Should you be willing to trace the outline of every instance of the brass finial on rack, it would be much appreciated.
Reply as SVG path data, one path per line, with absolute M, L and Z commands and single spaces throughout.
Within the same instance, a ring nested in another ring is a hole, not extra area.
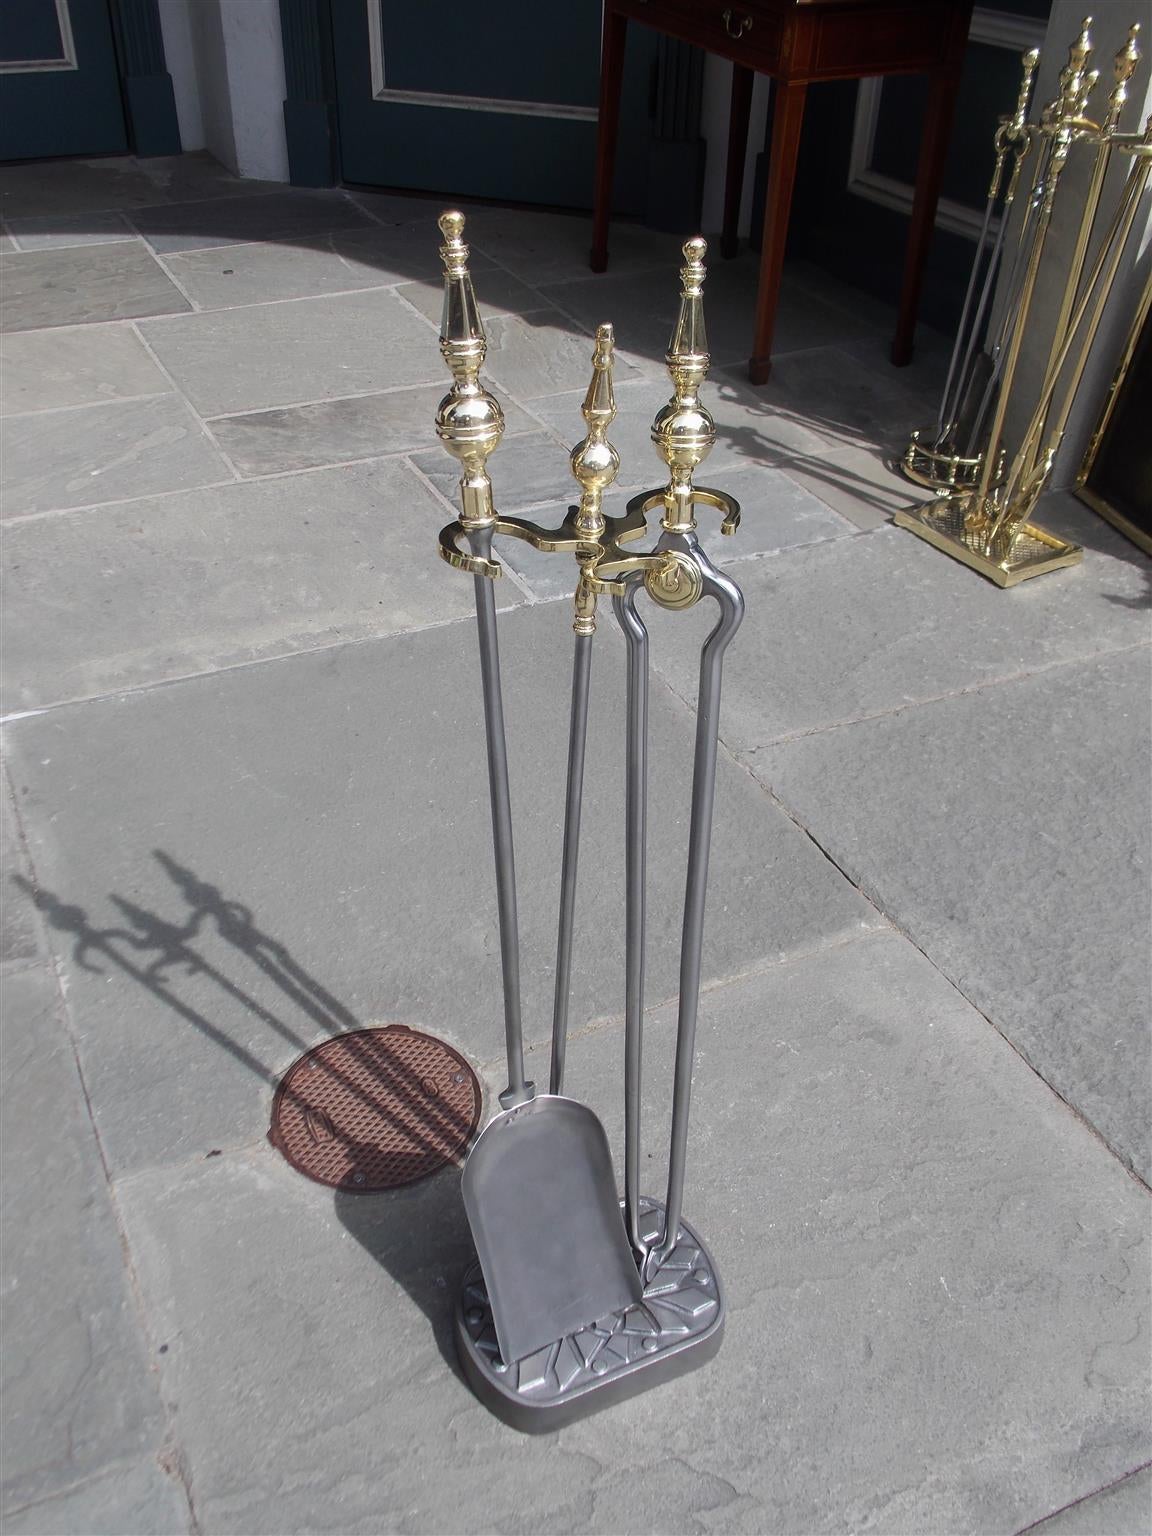
M 1039 140 L 1026 217 L 1018 222 L 1018 247 L 1004 285 L 1004 309 L 991 345 L 978 365 L 973 330 L 965 334 L 964 363 L 951 396 L 946 388 L 938 440 L 925 448 L 914 434 L 903 461 L 909 478 L 938 492 L 934 502 L 897 511 L 895 522 L 1004 586 L 1079 562 L 1083 550 L 1031 522 L 1032 514 L 1050 479 L 1081 382 L 1152 172 L 1152 117 L 1144 137 L 1121 129 L 1132 78 L 1140 62 L 1139 23 L 1132 24 L 1112 63 L 1112 82 L 1105 105 L 1091 118 L 1090 101 L 1101 71 L 1089 68 L 1092 56 L 1091 17 L 1085 17 L 1061 71 L 1053 98 L 1042 110 L 1037 125 L 1021 124 L 1021 144 Z M 1078 220 L 1059 257 L 1064 272 L 1054 323 L 1046 327 L 1050 344 L 1031 406 L 1011 459 L 1004 438 L 1025 338 L 1035 330 L 1032 308 L 1055 210 L 1066 205 L 1057 188 L 1071 156 L 1087 156 L 1087 186 L 1076 194 Z M 968 425 L 963 457 L 949 450 L 953 403 L 963 401 L 965 388 L 980 388 L 978 409 Z M 1133 162 L 1108 225 L 1100 229 L 1098 215 L 1116 154 L 1131 155 Z M 998 167 L 1011 122 L 1005 121 L 996 141 Z
M 1065 130 L 1070 127 L 1089 126 L 1084 122 L 1088 99 L 1099 77 L 1098 70 L 1086 70 L 1094 47 L 1090 33 L 1093 18 L 1089 15 L 1083 18 L 1081 31 L 1069 49 L 1068 61 L 1058 78 L 1058 96 L 1045 110 L 1042 120 L 1045 126 Z
M 680 272 L 682 288 L 678 318 L 665 360 L 675 390 L 672 399 L 656 414 L 651 431 L 652 440 L 671 473 L 664 495 L 665 512 L 661 527 L 667 532 L 692 532 L 697 527 L 693 506 L 693 475 L 713 446 L 716 434 L 714 419 L 699 399 L 699 390 L 707 374 L 710 362 L 703 314 L 702 289 L 706 274 L 704 264 L 707 247 L 705 240 L 698 236 L 684 243 L 683 252 L 685 263 Z
M 1022 76 L 1021 86 L 1015 112 L 1008 125 L 1013 136 L 1019 136 L 1025 132 L 1032 87 L 1040 56 L 1039 48 L 1033 48 L 1021 55 Z
M 500 443 L 504 430 L 504 416 L 497 399 L 480 383 L 478 375 L 486 355 L 486 338 L 467 264 L 469 250 L 463 239 L 464 214 L 448 210 L 437 220 L 445 242 L 439 249 L 445 275 L 440 351 L 453 376 L 453 387 L 440 403 L 436 417 L 436 431 L 446 450 L 462 464 L 460 524 L 465 531 L 492 526 L 497 520 L 485 461 Z M 495 578 L 501 570 L 495 561 L 471 562 L 471 557 L 460 557 L 466 568 Z M 442 540 L 440 553 L 452 563 L 457 563 Z
M 1121 116 L 1128 99 L 1128 84 L 1141 58 L 1138 42 L 1140 23 L 1136 22 L 1130 27 L 1125 43 L 1114 57 L 1113 74 L 1114 84 L 1109 96 L 1109 108 L 1102 124 L 1102 132 L 1106 134 L 1114 133 L 1118 129 Z

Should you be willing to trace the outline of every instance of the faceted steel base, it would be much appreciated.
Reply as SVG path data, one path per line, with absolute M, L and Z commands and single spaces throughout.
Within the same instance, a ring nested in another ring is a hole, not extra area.
M 645 1288 L 641 1303 L 605 1317 L 508 1366 L 500 1358 L 483 1279 L 478 1262 L 468 1268 L 456 1306 L 455 1329 L 459 1359 L 472 1389 L 492 1412 L 514 1428 L 531 1433 L 548 1432 L 685 1373 L 713 1358 L 721 1343 L 725 1312 L 721 1283 L 710 1255 L 690 1225 L 681 1221 L 676 1248 Z M 653 1199 L 641 1199 L 641 1232 L 647 1242 L 657 1239 L 662 1229 L 663 1206 Z
M 964 500 L 944 497 L 937 501 L 899 510 L 894 515 L 894 522 L 1003 587 L 1012 587 L 1029 578 L 1079 563 L 1083 557 L 1082 549 L 1031 523 L 1023 523 L 1003 557 L 998 559 L 984 552 L 980 535 L 966 528 L 966 506 Z

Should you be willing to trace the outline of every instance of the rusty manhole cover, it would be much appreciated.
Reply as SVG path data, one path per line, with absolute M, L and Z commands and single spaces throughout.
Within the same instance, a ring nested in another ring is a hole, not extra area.
M 366 1193 L 413 1183 L 462 1156 L 476 1130 L 481 1110 L 481 1086 L 465 1059 L 443 1041 L 400 1024 L 341 1035 L 320 1044 L 295 1062 L 279 1084 L 274 1101 L 269 1139 L 295 1168 L 317 1182 L 348 1191 Z

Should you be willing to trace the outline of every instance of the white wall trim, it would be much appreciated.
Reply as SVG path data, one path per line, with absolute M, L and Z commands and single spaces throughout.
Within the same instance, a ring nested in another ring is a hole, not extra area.
M 197 65 L 190 10 L 192 0 L 159 0 L 159 14 L 166 62 L 173 87 L 182 151 L 198 151 L 207 147 L 201 103 L 201 88 L 197 72 Z
M 968 39 L 1021 53 L 1042 46 L 1046 35 L 1046 23 L 1039 18 L 996 11 L 978 6 L 974 9 Z
M 598 117 L 598 108 L 554 103 L 391 88 L 386 84 L 381 0 L 366 0 L 373 100 L 382 102 L 515 115 L 596 121 Z
M 0 61 L 0 73 L 14 74 L 76 71 L 78 67 L 76 52 L 69 11 L 68 0 L 54 0 L 61 43 L 61 55 L 53 59 Z
M 852 194 L 904 213 L 911 213 L 914 193 L 914 184 L 876 172 L 871 164 L 884 81 L 883 77 L 869 77 L 859 82 L 846 189 Z M 1045 25 L 1034 18 L 1009 15 L 978 6 L 973 12 L 969 40 L 1021 53 L 1044 43 Z M 983 209 L 976 209 L 943 196 L 938 203 L 935 225 L 973 240 L 978 239 L 983 222 Z M 994 240 L 999 220 L 993 218 L 987 238 Z

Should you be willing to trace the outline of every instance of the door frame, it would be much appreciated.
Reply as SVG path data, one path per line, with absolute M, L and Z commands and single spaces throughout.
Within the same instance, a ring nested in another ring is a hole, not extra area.
M 158 0 L 108 0 L 130 152 L 141 157 L 179 154 L 182 148 L 172 81 L 167 69 Z
M 122 107 L 128 152 L 141 157 L 179 154 L 182 150 L 172 82 L 167 67 L 157 0 L 105 0 L 111 26 L 114 60 Z M 67 51 L 71 41 L 71 22 L 66 8 L 61 19 L 62 40 Z M 26 70 L 12 69 L 13 74 L 50 72 L 42 66 Z M 78 67 L 74 57 L 69 68 Z

